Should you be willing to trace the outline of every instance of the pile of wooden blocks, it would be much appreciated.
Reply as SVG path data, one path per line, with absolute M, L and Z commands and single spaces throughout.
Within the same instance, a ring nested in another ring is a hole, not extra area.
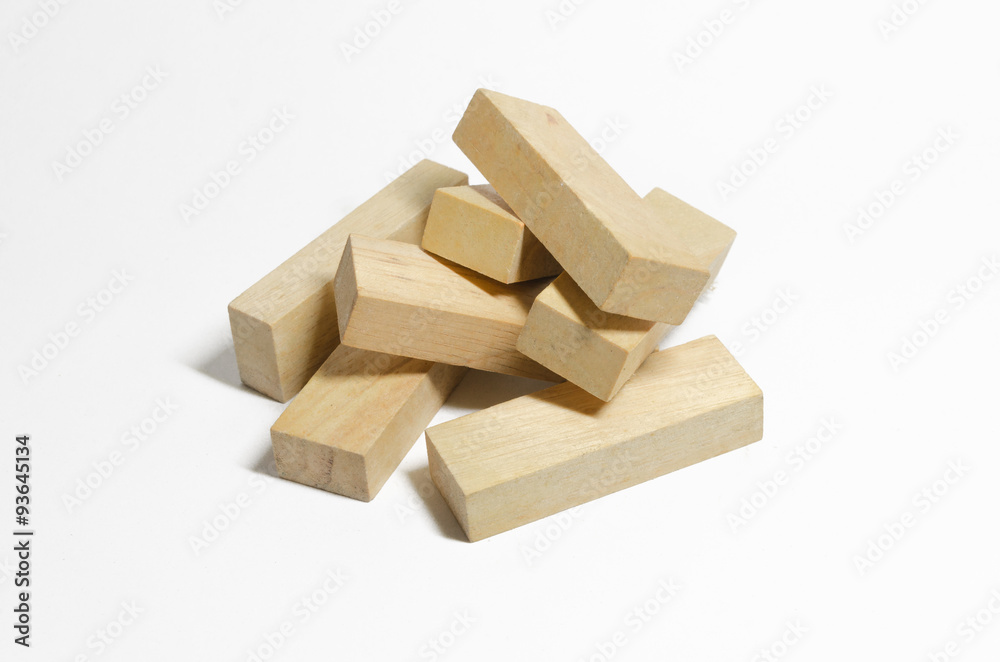
M 719 270 L 736 236 L 729 228 L 660 189 L 641 199 L 556 110 L 491 91 L 477 91 L 453 137 L 490 185 L 469 186 L 466 174 L 423 160 L 231 302 L 229 312 L 240 376 L 247 385 L 281 402 L 298 395 L 270 430 L 277 467 L 281 477 L 364 501 L 373 499 L 469 368 L 563 383 L 426 429 L 429 473 L 471 541 L 482 539 L 759 440 L 762 436 L 762 392 L 714 335 L 663 351 L 655 350 L 668 330 L 682 321 Z

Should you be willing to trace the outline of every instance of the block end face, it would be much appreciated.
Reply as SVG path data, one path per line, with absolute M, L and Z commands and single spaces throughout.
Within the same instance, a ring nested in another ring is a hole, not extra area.
M 710 276 L 708 269 L 686 268 L 642 258 L 631 257 L 628 262 L 613 290 L 598 306 L 603 311 L 649 321 L 660 322 L 676 326 L 682 323 L 709 282 Z
M 305 485 L 365 502 L 370 501 L 374 496 L 369 488 L 369 481 L 363 456 L 309 440 L 282 429 L 281 418 L 271 429 L 272 445 L 279 477 Z
M 351 235 L 348 239 L 340 262 L 334 282 L 334 296 L 338 329 L 341 340 L 347 344 L 350 318 L 358 298 L 358 285 L 354 259 L 354 243 L 355 235 Z
M 585 325 L 564 315 L 543 303 L 536 301 L 531 310 L 517 342 L 517 349 L 528 357 L 589 393 L 606 401 L 610 399 L 619 375 L 626 364 L 628 353 Z
M 286 402 L 294 394 L 288 394 L 281 384 L 272 326 L 246 311 L 236 307 L 237 303 L 235 300 L 228 308 L 231 330 L 239 375 L 242 382 L 257 391 L 280 402 Z
M 453 513 L 463 531 L 471 542 L 479 539 L 473 537 L 476 532 L 470 532 L 466 495 L 442 457 L 434 441 L 436 426 L 425 431 L 429 470 L 432 480 Z

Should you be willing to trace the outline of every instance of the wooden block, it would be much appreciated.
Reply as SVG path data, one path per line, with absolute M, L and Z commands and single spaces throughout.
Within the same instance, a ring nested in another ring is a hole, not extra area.
M 519 351 L 606 402 L 612 398 L 673 326 L 604 312 L 593 303 L 565 272 L 538 295 L 517 344 Z M 660 189 L 654 189 L 644 200 L 654 208 L 663 223 L 671 227 L 698 261 L 710 274 L 710 282 L 715 278 L 736 237 L 733 230 Z
M 337 318 L 332 284 L 348 234 L 355 232 L 419 244 L 435 189 L 467 183 L 467 175 L 425 159 L 416 165 L 252 286 L 229 304 L 229 315 L 240 377 L 245 384 L 283 403 L 297 393 L 338 344 Z
M 563 270 L 551 255 L 517 217 L 490 185 L 440 188 L 434 196 L 421 246 L 428 251 L 504 283 L 511 283 L 558 275 Z
M 426 436 L 431 476 L 471 541 L 479 540 L 760 440 L 763 433 L 763 397 L 761 391 L 717 338 L 711 336 L 651 355 L 611 403 L 605 403 L 568 382 L 427 429 Z
M 673 326 L 662 323 L 646 321 L 601 311 L 565 272 L 541 292 L 534 302 L 517 343 L 518 350 L 596 397 L 609 402 Z
M 731 228 L 667 192 L 659 188 L 654 188 L 643 200 L 653 212 L 677 237 L 694 257 L 697 263 L 709 273 L 709 280 L 705 288 L 716 278 L 736 238 L 736 232 Z
M 642 200 L 561 115 L 553 109 L 487 90 L 478 90 L 456 130 L 453 139 L 519 217 L 600 309 L 608 312 L 672 324 L 682 323 L 710 276 L 683 247 L 683 242 L 655 216 Z
M 286 479 L 364 501 L 373 499 L 466 372 L 465 368 L 364 351 L 339 345 L 271 428 L 272 443 L 279 475 Z
M 550 282 L 546 279 L 512 284 L 502 284 L 466 268 L 428 254 L 419 247 L 404 243 L 352 235 L 348 241 L 335 282 L 335 291 L 342 342 L 353 347 L 507 374 L 558 381 L 558 376 L 517 351 L 516 343 L 535 295 Z

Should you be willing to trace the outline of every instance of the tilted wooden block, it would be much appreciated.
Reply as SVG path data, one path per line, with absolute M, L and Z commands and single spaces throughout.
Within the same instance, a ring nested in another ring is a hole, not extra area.
M 697 264 L 709 272 L 709 279 L 706 285 L 706 289 L 717 276 L 738 234 L 733 229 L 660 188 L 654 188 L 643 200 L 653 212 L 677 237 L 694 257 Z
M 240 377 L 245 384 L 283 403 L 297 393 L 338 344 L 337 318 L 332 284 L 348 234 L 356 232 L 420 244 L 433 193 L 437 188 L 467 184 L 467 175 L 425 159 L 416 165 L 252 286 L 229 304 L 229 316 Z
M 518 350 L 596 397 L 609 402 L 673 326 L 604 312 L 595 305 L 567 274 L 563 273 L 536 297 L 517 343 Z
M 471 270 L 436 257 L 411 244 L 352 235 L 348 241 L 335 282 L 335 290 L 342 343 L 353 347 L 507 374 L 558 381 L 558 376 L 517 351 L 516 342 L 534 298 L 548 283 L 547 279 L 504 285 Z
M 553 109 L 487 90 L 478 90 L 456 130 L 453 139 L 519 217 L 600 309 L 608 312 L 672 324 L 681 324 L 710 277 L 685 248 L 676 234 L 662 224 L 642 200 L 561 115 Z
M 504 283 L 513 283 L 559 274 L 562 270 L 559 264 L 517 217 L 490 185 L 445 188 L 437 191 L 429 215 L 421 246 L 428 251 Z
M 668 325 L 604 312 L 593 303 L 565 272 L 538 295 L 517 344 L 519 351 L 606 402 L 613 397 L 672 327 Z M 717 275 L 736 237 L 736 233 L 728 227 L 660 189 L 654 189 L 644 200 L 652 207 L 665 225 L 670 226 L 703 268 L 709 270 L 711 283 Z
M 286 479 L 364 501 L 373 499 L 466 372 L 466 368 L 364 351 L 339 345 L 271 428 L 272 443 L 279 476 Z
M 479 540 L 760 440 L 763 433 L 763 397 L 761 391 L 717 338 L 711 336 L 651 355 L 611 403 L 605 403 L 567 382 L 427 429 L 426 436 L 431 476 L 471 541 Z

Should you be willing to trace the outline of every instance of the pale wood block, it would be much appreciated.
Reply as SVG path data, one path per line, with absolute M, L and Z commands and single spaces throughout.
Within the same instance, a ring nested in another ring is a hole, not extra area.
M 706 288 L 715 280 L 738 234 L 733 229 L 660 188 L 655 188 L 643 198 L 646 204 L 676 236 L 694 257 L 697 263 L 709 273 L 709 280 L 706 284 Z
M 333 281 L 348 235 L 354 232 L 420 244 L 433 194 L 438 188 L 467 184 L 467 175 L 425 159 L 413 167 L 229 303 L 229 316 L 241 380 L 250 387 L 283 403 L 297 393 L 338 344 L 337 317 L 333 292 Z
M 352 235 L 348 241 L 335 282 L 335 291 L 342 342 L 352 347 L 513 375 L 558 381 L 558 376 L 516 350 L 516 342 L 534 298 L 550 281 L 545 279 L 512 284 L 503 284 L 464 267 L 434 256 L 411 244 Z
M 763 434 L 763 393 L 716 337 L 711 336 L 651 355 L 612 402 L 605 403 L 568 382 L 427 429 L 426 436 L 431 476 L 470 540 L 477 541 L 760 440 Z
M 670 228 L 663 225 L 649 207 L 564 118 L 553 109 L 488 90 L 478 90 L 456 130 L 453 139 L 518 216 L 594 302 L 603 311 L 672 324 L 681 324 L 710 277 Z
M 467 371 L 460 367 L 365 351 L 339 345 L 271 428 L 272 443 L 279 476 L 286 479 L 364 501 L 373 499 Z
M 559 264 L 517 217 L 490 185 L 440 188 L 434 196 L 421 246 L 428 251 L 504 283 L 513 283 L 559 274 L 562 270 Z
M 637 319 L 601 311 L 565 272 L 540 293 L 534 302 L 517 343 L 518 350 L 593 395 L 606 401 L 610 401 L 673 326 L 667 324 Z
M 538 295 L 517 344 L 518 350 L 604 401 L 612 398 L 673 326 L 604 312 L 597 307 L 565 272 Z M 710 282 L 716 277 L 736 237 L 735 231 L 662 190 L 654 189 L 645 199 L 665 224 L 671 227 L 710 276 Z

